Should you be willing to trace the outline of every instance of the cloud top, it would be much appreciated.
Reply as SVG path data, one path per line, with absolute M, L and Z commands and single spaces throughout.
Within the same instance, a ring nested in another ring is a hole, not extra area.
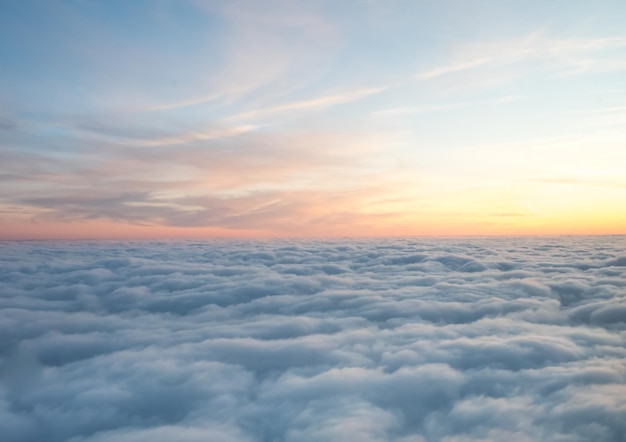
M 438 240 L 396 239 L 363 241 L 61 242 L 4 242 L 0 244 L 0 432 L 7 441 L 228 441 L 450 441 L 521 440 L 620 441 L 626 431 L 626 349 L 626 261 L 624 237 L 561 237 L 557 238 Z

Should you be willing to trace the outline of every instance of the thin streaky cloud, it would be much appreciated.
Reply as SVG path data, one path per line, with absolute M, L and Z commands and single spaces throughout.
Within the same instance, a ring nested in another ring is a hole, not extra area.
M 233 137 L 258 129 L 259 125 L 253 125 L 249 124 L 203 131 L 193 131 L 174 136 L 151 139 L 137 139 L 115 138 L 113 140 L 125 146 L 132 147 L 151 147 L 177 145 L 200 141 L 218 140 Z
M 577 176 L 574 175 L 570 176 L 548 176 L 532 178 L 530 181 L 555 184 L 572 185 L 585 187 L 589 186 L 598 187 L 616 188 L 621 189 L 626 189 L 626 180 L 613 180 L 600 176 L 587 176 L 581 175 Z
M 543 60 L 576 69 L 581 72 L 592 70 L 619 70 L 626 67 L 622 59 L 597 60 L 588 58 L 590 54 L 596 53 L 600 54 L 609 50 L 626 48 L 626 38 L 621 37 L 603 38 L 561 38 L 546 36 L 543 30 L 534 32 L 522 38 L 499 42 L 467 43 L 457 46 L 457 52 L 463 54 L 459 60 L 430 69 L 417 74 L 416 79 L 428 80 L 450 74 L 472 70 L 486 66 L 501 66 L 534 59 Z
M 384 86 L 380 87 L 367 88 L 346 92 L 341 94 L 324 96 L 307 100 L 287 103 L 244 112 L 234 115 L 228 119 L 235 120 L 257 118 L 288 111 L 293 111 L 308 110 L 322 108 L 327 108 L 336 105 L 360 100 L 369 96 L 381 93 L 389 89 L 392 86 Z
M 463 101 L 451 103 L 416 106 L 408 106 L 384 109 L 372 112 L 370 115 L 374 117 L 392 117 L 416 113 L 422 113 L 435 112 L 461 108 L 474 105 L 497 104 L 505 104 L 521 100 L 521 97 L 517 96 L 506 96 L 501 98 L 486 100 L 472 101 Z
M 490 57 L 483 57 L 472 60 L 444 65 L 418 74 L 417 79 L 425 79 L 425 80 L 441 76 L 452 73 L 474 69 L 492 62 L 497 59 Z
M 618 113 L 626 112 L 626 106 L 613 106 L 609 107 L 606 107 L 586 110 L 582 111 L 577 111 L 580 113 L 597 114 Z
M 217 93 L 215 94 L 195 97 L 190 99 L 167 103 L 151 105 L 152 106 L 139 107 L 135 109 L 132 109 L 128 112 L 149 112 L 170 111 L 203 104 L 214 102 L 224 97 L 225 93 Z
M 453 103 L 437 105 L 409 106 L 385 109 L 373 112 L 369 115 L 376 117 L 392 117 L 416 113 L 435 112 L 445 110 L 454 109 L 466 106 L 471 103 L 467 102 L 456 102 L 458 103 Z

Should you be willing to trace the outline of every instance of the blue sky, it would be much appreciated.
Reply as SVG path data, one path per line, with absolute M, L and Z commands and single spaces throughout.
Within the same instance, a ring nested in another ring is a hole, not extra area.
M 19 1 L 0 4 L 0 147 L 1 169 L 0 217 L 4 237 L 70 237 L 93 236 L 143 236 L 342 235 L 565 233 L 624 233 L 626 184 L 623 174 L 626 113 L 626 5 L 619 1 L 379 1 L 311 2 L 189 1 Z

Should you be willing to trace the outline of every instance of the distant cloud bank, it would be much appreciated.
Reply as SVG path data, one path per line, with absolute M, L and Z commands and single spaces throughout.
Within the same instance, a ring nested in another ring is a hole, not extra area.
M 624 441 L 626 420 L 626 236 L 604 237 L 337 241 L 89 242 L 0 242 L 0 436 L 6 442 L 311 441 Z

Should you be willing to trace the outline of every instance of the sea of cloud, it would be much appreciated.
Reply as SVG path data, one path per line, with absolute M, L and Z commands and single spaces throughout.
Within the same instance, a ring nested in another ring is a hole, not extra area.
M 0 250 L 0 440 L 7 442 L 312 441 L 624 441 L 626 437 L 626 236 L 589 237 L 437 239 L 121 242 L 2 242 Z

